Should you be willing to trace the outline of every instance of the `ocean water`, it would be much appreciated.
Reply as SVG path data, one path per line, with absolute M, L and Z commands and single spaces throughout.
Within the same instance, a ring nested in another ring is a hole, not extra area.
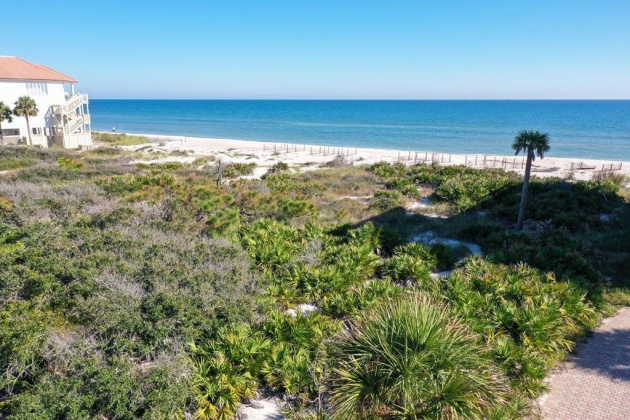
M 535 129 L 549 133 L 551 148 L 548 156 L 620 160 L 630 161 L 630 101 L 564 101 L 540 100 L 469 101 L 447 100 L 385 101 L 323 100 L 104 100 L 92 99 L 90 103 L 93 130 L 108 131 L 115 127 L 117 132 L 142 133 L 264 141 L 407 150 L 491 154 L 512 154 L 511 143 L 519 129 Z

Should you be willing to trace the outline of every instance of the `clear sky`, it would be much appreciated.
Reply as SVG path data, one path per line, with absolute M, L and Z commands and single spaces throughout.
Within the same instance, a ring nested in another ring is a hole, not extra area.
M 0 55 L 17 55 L 29 61 L 45 64 L 80 80 L 78 88 L 96 98 L 347 98 L 383 99 L 630 98 L 630 0 L 333 0 L 167 0 L 90 0 L 76 2 L 41 0 L 1 1 Z

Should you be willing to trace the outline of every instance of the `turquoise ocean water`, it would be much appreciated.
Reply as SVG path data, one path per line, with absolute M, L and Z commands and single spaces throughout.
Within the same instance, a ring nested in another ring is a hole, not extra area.
M 407 150 L 491 154 L 511 154 L 511 141 L 519 129 L 537 129 L 550 134 L 552 147 L 549 156 L 620 160 L 630 161 L 630 101 L 467 101 L 445 100 L 390 101 L 317 100 L 102 100 L 92 99 L 90 103 L 93 130 L 111 131 L 114 126 L 117 132 L 142 133 L 264 141 Z

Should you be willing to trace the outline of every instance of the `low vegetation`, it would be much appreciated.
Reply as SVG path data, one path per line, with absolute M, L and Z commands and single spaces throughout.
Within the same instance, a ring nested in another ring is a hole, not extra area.
M 496 170 L 380 163 L 366 168 L 337 163 L 334 167 L 294 175 L 279 166 L 261 179 L 238 179 L 254 170 L 253 165 L 225 165 L 209 158 L 192 164 L 130 165 L 126 153 L 110 147 L 82 153 L 9 147 L 0 149 L 0 167 L 8 171 L 0 179 L 0 416 L 17 419 L 98 418 L 234 418 L 242 403 L 262 393 L 283 396 L 287 418 L 522 418 L 531 415 L 532 400 L 544 390 L 544 377 L 602 317 L 616 306 L 629 304 L 630 210 L 620 177 L 604 177 L 587 183 L 531 178 L 529 209 L 523 232 L 515 229 L 521 186 L 516 176 Z M 435 219 L 406 213 L 402 205 L 424 189 L 450 210 L 450 219 Z M 426 245 L 410 242 L 413 235 L 428 231 L 482 245 L 486 257 L 470 256 L 462 261 L 462 250 L 440 243 Z
M 146 137 L 134 135 L 130 135 L 125 133 L 115 134 L 116 133 L 96 132 L 92 132 L 92 138 L 95 143 L 104 143 L 108 145 L 115 146 L 132 146 L 146 144 L 150 142 Z

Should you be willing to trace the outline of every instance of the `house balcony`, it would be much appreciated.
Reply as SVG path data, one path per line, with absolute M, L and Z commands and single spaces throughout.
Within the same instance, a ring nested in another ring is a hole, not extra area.
M 58 116 L 66 115 L 76 113 L 77 108 L 78 108 L 89 103 L 88 95 L 84 94 L 76 94 L 69 97 L 64 104 L 58 105 L 53 105 L 52 108 L 53 113 Z

